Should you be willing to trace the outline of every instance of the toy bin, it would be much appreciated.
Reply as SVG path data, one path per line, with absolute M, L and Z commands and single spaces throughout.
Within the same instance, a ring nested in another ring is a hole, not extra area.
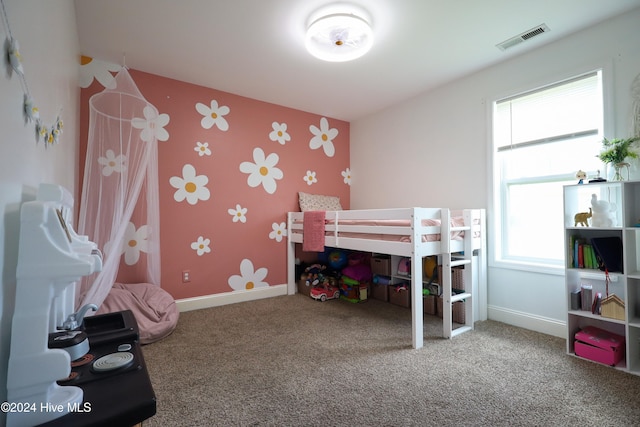
M 451 284 L 452 288 L 460 289 L 461 290 L 465 290 L 464 271 L 464 267 L 455 267 L 451 269 Z M 435 281 L 442 285 L 442 280 L 443 274 L 442 269 L 442 265 L 438 265 L 438 277 Z
M 437 297 L 434 295 L 427 295 L 423 297 L 423 310 L 424 314 L 435 315 L 437 314 Z
M 465 324 L 466 319 L 465 306 L 464 307 L 465 301 L 457 301 L 452 304 L 452 320 L 454 323 Z M 441 318 L 443 318 L 443 310 L 444 304 L 442 296 L 437 297 L 437 315 Z
M 297 292 L 304 295 L 309 296 L 310 296 L 310 291 L 312 287 L 310 283 L 307 283 L 307 281 L 302 279 L 300 279 L 297 284 Z
M 625 347 L 625 337 L 591 326 L 587 326 L 575 334 L 575 340 L 574 347 L 576 355 L 584 358 L 610 366 L 614 366 L 624 359 Z
M 393 285 L 389 286 L 388 292 L 389 296 L 389 302 L 392 304 L 407 308 L 411 307 L 410 297 L 411 293 L 409 284 L 404 284 L 400 285 Z
M 371 293 L 372 298 L 378 300 L 386 302 L 390 301 L 389 300 L 389 290 L 388 292 L 389 285 L 385 284 L 377 283 L 373 282 L 371 286 Z
M 390 276 L 391 274 L 391 259 L 389 255 L 376 255 L 371 257 L 371 269 L 373 275 Z

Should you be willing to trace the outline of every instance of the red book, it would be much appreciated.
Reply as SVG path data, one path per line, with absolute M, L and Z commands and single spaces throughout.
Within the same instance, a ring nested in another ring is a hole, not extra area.
M 578 250 L 578 267 L 580 268 L 584 268 L 584 250 L 583 245 L 579 245 Z

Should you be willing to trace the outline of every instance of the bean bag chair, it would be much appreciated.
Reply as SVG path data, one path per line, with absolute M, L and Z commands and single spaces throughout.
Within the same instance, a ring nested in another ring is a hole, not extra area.
M 179 313 L 173 297 L 159 286 L 147 283 L 126 284 L 115 283 L 108 295 L 96 314 L 102 314 L 126 310 L 132 310 L 138 325 L 141 344 L 148 344 L 159 340 L 169 335 L 175 329 L 179 317 Z

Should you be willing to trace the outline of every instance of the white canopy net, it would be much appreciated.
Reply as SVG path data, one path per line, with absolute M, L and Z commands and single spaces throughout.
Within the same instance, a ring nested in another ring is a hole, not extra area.
M 87 150 L 78 225 L 79 234 L 86 235 L 95 242 L 103 253 L 103 267 L 101 272 L 83 279 L 76 294 L 79 307 L 91 303 L 101 306 L 117 279 L 123 253 L 125 253 L 127 282 L 134 283 L 144 282 L 160 285 L 160 271 L 158 169 L 157 142 L 153 119 L 158 116 L 157 108 L 145 100 L 127 70 L 123 67 L 116 76 L 114 89 L 108 88 L 90 98 L 90 115 Z

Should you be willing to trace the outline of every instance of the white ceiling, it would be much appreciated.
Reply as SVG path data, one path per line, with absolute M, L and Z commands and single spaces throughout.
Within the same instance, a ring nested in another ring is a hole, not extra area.
M 639 0 L 348 0 L 367 9 L 377 42 L 366 56 L 348 63 L 326 63 L 312 57 L 304 50 L 304 33 L 309 16 L 325 5 L 335 3 L 328 0 L 75 0 L 81 53 L 88 56 L 122 64 L 134 69 L 334 118 L 351 121 L 498 62 L 503 61 L 640 6 Z M 499 50 L 495 45 L 544 23 L 551 30 L 506 51 Z

